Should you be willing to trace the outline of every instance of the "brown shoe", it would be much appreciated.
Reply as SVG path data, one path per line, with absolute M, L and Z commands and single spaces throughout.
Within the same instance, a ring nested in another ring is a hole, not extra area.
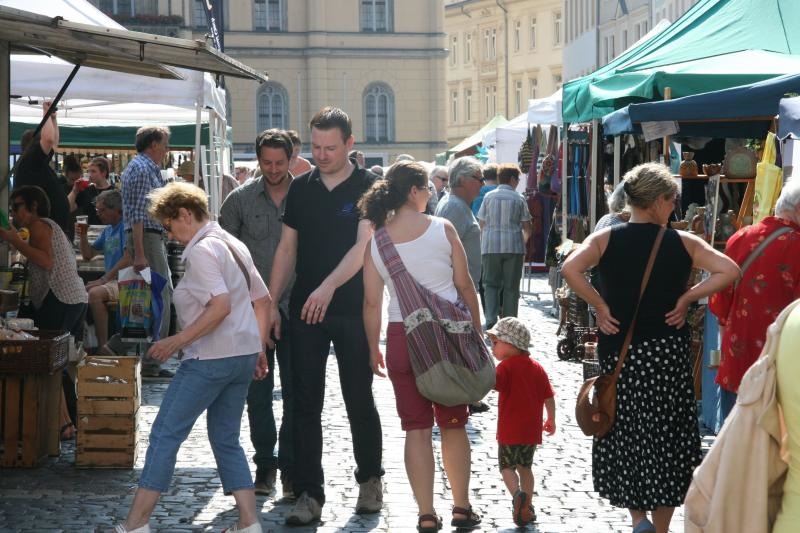
M 271 468 L 261 469 L 257 468 L 254 484 L 255 493 L 259 495 L 270 495 L 275 489 L 276 478 L 277 472 L 275 468 Z

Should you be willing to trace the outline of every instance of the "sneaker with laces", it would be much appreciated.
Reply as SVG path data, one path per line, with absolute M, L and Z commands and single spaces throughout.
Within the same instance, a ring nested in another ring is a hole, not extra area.
M 254 483 L 255 493 L 259 495 L 269 495 L 274 491 L 275 487 L 277 472 L 275 468 L 257 468 Z
M 383 508 L 383 487 L 381 478 L 376 476 L 371 478 L 365 482 L 359 484 L 359 494 L 356 506 L 356 514 L 362 514 L 377 513 Z
M 307 492 L 303 492 L 298 498 L 294 506 L 285 517 L 285 521 L 286 525 L 295 526 L 300 526 L 307 525 L 320 520 L 321 516 L 322 506 L 313 498 L 309 496 Z

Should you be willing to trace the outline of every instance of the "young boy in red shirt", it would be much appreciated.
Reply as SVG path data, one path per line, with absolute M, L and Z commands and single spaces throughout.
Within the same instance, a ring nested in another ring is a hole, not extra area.
M 545 370 L 529 355 L 530 334 L 524 324 L 515 317 L 505 317 L 486 333 L 492 341 L 492 351 L 498 362 L 495 388 L 499 393 L 499 412 L 497 434 L 499 464 L 503 480 L 513 497 L 513 518 L 516 525 L 522 527 L 537 520 L 532 503 L 534 479 L 531 467 L 535 449 L 542 441 L 542 430 L 551 436 L 556 430 L 554 393 Z M 543 407 L 547 412 L 547 421 L 542 421 Z

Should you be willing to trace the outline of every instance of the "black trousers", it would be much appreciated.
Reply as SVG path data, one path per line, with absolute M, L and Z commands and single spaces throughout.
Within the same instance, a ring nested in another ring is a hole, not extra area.
M 325 500 L 322 461 L 322 437 L 321 416 L 324 400 L 327 357 L 332 343 L 336 354 L 341 388 L 350 426 L 356 465 L 355 478 L 360 484 L 375 476 L 382 476 L 382 430 L 372 391 L 373 376 L 369 363 L 369 351 L 361 315 L 351 316 L 327 316 L 321 324 L 309 325 L 299 319 L 299 315 L 292 314 L 290 322 L 294 410 L 294 490 L 297 495 L 305 492 L 323 505 Z

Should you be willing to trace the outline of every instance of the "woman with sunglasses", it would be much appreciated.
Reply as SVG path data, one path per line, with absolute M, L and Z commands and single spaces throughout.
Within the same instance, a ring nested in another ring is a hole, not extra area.
M 14 230 L 0 229 L 0 237 L 11 245 L 27 258 L 29 277 L 29 295 L 35 309 L 34 320 L 37 327 L 43 330 L 68 331 L 78 341 L 82 340 L 84 318 L 87 307 L 88 297 L 83 282 L 78 274 L 75 252 L 71 243 L 58 224 L 49 218 L 50 202 L 44 191 L 36 186 L 24 186 L 15 189 L 11 195 L 11 212 L 16 225 L 28 229 L 30 236 L 26 243 Z M 76 418 L 74 384 L 66 378 L 64 384 L 69 407 L 69 416 L 65 417 L 62 410 L 62 439 L 73 438 L 75 431 L 74 423 Z

